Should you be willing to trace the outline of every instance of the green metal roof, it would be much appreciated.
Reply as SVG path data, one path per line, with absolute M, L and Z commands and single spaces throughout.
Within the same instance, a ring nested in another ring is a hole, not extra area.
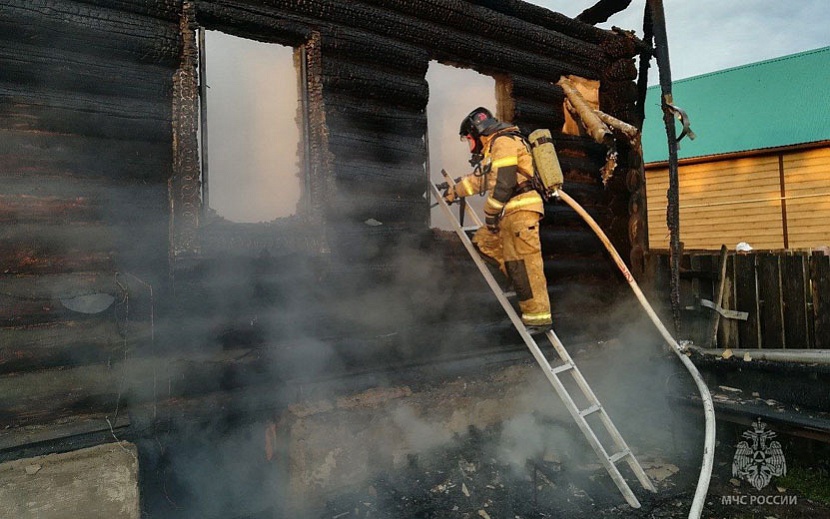
M 682 139 L 678 154 L 680 159 L 761 149 L 830 140 L 830 47 L 813 50 L 697 76 L 673 82 L 672 91 L 675 105 L 687 111 L 696 140 Z M 643 131 L 644 162 L 648 163 L 668 160 L 668 146 L 660 105 L 660 86 L 653 86 L 647 90 L 646 115 Z

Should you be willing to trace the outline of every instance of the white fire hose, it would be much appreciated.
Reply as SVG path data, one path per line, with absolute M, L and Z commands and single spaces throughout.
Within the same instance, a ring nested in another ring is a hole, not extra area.
M 715 415 L 712 399 L 709 391 L 698 370 L 688 357 L 684 348 L 679 345 L 659 319 L 656 313 L 646 299 L 631 273 L 610 241 L 594 219 L 572 198 L 560 189 L 555 194 L 579 214 L 601 240 L 609 252 L 642 306 L 666 342 L 680 359 L 693 378 L 700 394 L 704 408 L 705 424 L 705 434 L 703 460 L 696 490 L 689 513 L 689 519 L 699 519 L 701 515 L 708 489 L 713 467 L 715 440 Z

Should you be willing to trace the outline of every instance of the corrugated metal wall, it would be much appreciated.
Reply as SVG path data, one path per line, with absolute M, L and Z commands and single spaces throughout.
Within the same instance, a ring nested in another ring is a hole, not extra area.
M 686 250 L 717 250 L 724 244 L 732 250 L 738 242 L 748 242 L 755 250 L 811 248 L 830 244 L 830 227 L 826 223 L 830 217 L 830 147 L 680 165 L 679 169 L 680 215 L 681 240 Z M 649 242 L 651 250 L 667 250 L 669 237 L 666 222 L 668 178 L 667 168 L 647 169 L 647 181 Z

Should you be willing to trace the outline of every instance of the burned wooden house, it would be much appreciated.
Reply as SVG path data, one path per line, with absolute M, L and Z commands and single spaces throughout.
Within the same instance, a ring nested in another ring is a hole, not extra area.
M 9 471 L 4 513 L 18 514 L 27 500 L 54 507 L 43 487 L 60 484 L 55 466 L 35 456 L 117 457 L 134 479 L 103 478 L 90 486 L 114 484 L 140 495 L 145 512 L 161 517 L 239 517 L 296 505 L 375 467 L 393 467 L 411 451 L 399 427 L 372 417 L 372 410 L 404 399 L 453 434 L 505 420 L 520 407 L 512 388 L 527 378 L 526 352 L 452 237 L 431 228 L 427 183 L 428 67 L 435 62 L 473 70 L 494 80 L 498 115 L 527 129 L 551 128 L 564 172 L 567 191 L 589 210 L 637 272 L 644 255 L 641 154 L 623 140 L 617 143 L 618 165 L 605 185 L 600 175 L 608 149 L 586 136 L 564 134 L 564 93 L 555 83 L 564 74 L 597 81 L 600 110 L 638 126 L 635 58 L 644 46 L 629 33 L 605 30 L 520 1 L 56 0 L 6 0 L 0 4 L 2 95 L 0 213 L 2 273 L 0 279 L 0 454 L 24 473 Z M 288 48 L 292 60 L 294 116 L 275 124 L 298 131 L 295 152 L 281 160 L 299 171 L 297 211 L 265 222 L 236 222 L 212 211 L 208 201 L 223 190 L 215 185 L 205 150 L 225 137 L 202 132 L 211 103 L 206 82 L 204 30 Z M 604 315 L 613 306 L 620 277 L 593 234 L 566 206 L 550 203 L 541 232 L 557 330 L 568 340 L 610 333 Z M 222 445 L 225 459 L 252 460 L 249 471 L 215 463 L 189 464 Z M 269 487 L 281 500 L 228 491 L 222 480 L 238 479 L 238 488 Z M 369 448 L 378 434 L 398 439 L 394 453 Z M 200 509 L 202 497 L 224 494 L 220 508 Z M 79 471 L 77 478 L 101 477 L 94 471 Z M 365 445 L 349 444 L 359 429 Z

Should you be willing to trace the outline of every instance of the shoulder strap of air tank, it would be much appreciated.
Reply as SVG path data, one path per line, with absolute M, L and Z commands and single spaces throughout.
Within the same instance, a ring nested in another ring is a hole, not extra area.
M 489 146 L 490 149 L 499 137 L 508 136 L 518 137 L 522 142 L 525 146 L 529 154 L 531 151 L 530 144 L 526 137 L 517 129 L 511 129 L 498 132 L 496 134 L 490 141 Z M 526 174 L 518 170 L 517 172 L 529 180 L 532 180 L 532 176 Z

